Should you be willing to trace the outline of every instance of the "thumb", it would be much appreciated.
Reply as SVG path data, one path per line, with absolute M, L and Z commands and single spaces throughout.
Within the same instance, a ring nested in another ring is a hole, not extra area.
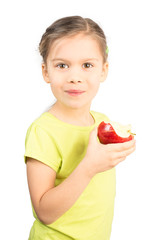
M 97 141 L 98 127 L 97 127 L 93 128 L 93 129 L 90 134 L 89 139 L 89 143 L 94 141 L 98 142 Z

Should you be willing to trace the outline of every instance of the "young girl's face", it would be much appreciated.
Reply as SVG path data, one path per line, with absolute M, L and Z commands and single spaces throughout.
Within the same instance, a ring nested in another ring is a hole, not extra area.
M 82 34 L 78 34 L 78 35 L 71 37 L 61 39 L 57 41 L 51 47 L 47 60 L 47 64 L 42 64 L 42 71 L 44 79 L 47 83 L 50 83 L 52 92 L 57 100 L 57 103 L 64 107 L 69 108 L 90 108 L 91 103 L 97 92 L 100 84 L 100 82 L 104 81 L 107 75 L 108 69 L 108 63 L 103 63 L 103 58 L 97 41 L 90 36 L 86 36 Z

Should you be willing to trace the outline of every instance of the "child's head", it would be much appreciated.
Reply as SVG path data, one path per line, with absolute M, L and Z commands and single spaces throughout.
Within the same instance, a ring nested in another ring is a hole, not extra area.
M 51 47 L 56 41 L 61 39 L 65 37 L 69 37 L 82 33 L 86 36 L 90 36 L 98 42 L 103 59 L 103 63 L 107 61 L 108 54 L 106 52 L 107 44 L 105 35 L 103 31 L 97 23 L 96 23 L 92 20 L 88 18 L 83 18 L 79 16 L 73 16 L 69 17 L 65 17 L 60 19 L 56 21 L 50 26 L 46 29 L 46 31 L 43 35 L 39 45 L 39 50 L 45 64 L 47 63 L 47 58 Z
M 57 100 L 57 106 L 64 106 L 68 108 L 74 108 L 89 107 L 99 88 L 100 83 L 105 80 L 108 72 L 108 68 L 106 48 L 106 39 L 103 31 L 95 22 L 90 19 L 77 16 L 73 16 L 60 19 L 53 23 L 46 31 L 42 37 L 39 47 L 39 49 L 43 59 L 42 67 L 42 71 L 45 82 L 50 83 L 53 94 Z

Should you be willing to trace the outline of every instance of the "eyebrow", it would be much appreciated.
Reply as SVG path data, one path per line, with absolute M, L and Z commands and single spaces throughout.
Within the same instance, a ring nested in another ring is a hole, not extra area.
M 62 58 L 56 58 L 51 60 L 52 62 L 56 61 L 60 61 L 69 62 L 69 60 Z M 96 61 L 100 61 L 96 58 L 86 58 L 88 59 L 83 59 L 81 60 L 85 62 L 86 61 L 94 61 L 92 60 Z

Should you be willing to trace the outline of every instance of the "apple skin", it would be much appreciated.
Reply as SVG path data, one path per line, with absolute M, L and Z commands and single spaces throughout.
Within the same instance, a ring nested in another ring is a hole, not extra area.
M 125 138 L 118 135 L 117 134 L 111 124 L 112 123 L 105 123 L 104 121 L 100 123 L 98 127 L 98 136 L 100 143 L 105 144 L 117 143 L 121 143 L 129 141 L 133 139 L 134 138 L 133 135 L 130 134 L 129 137 Z

